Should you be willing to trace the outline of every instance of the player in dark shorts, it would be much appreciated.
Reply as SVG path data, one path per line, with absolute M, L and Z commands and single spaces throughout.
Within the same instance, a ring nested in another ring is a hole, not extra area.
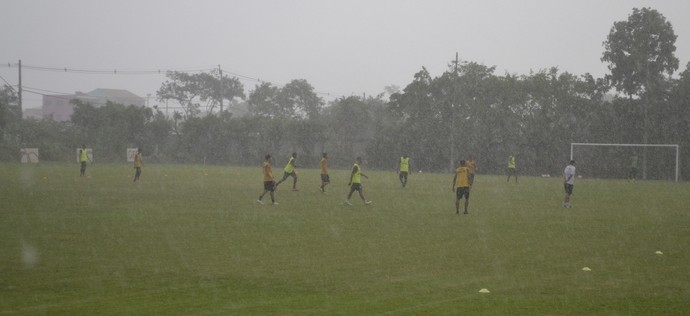
M 350 191 L 344 202 L 347 205 L 352 205 L 350 200 L 354 192 L 357 191 L 361 199 L 365 205 L 371 204 L 371 201 L 367 200 L 364 195 L 362 189 L 361 181 L 361 177 L 368 178 L 368 176 L 363 173 L 361 167 L 362 161 L 361 157 L 357 157 L 354 165 L 352 171 L 349 183 L 348 184 L 350 187 Z
M 456 189 L 456 198 L 457 200 L 461 200 L 463 197 L 467 200 L 469 199 L 470 195 L 470 191 L 468 187 L 459 187 L 457 188 Z
M 572 195 L 574 187 L 574 185 L 572 184 L 564 183 L 565 194 L 566 192 L 568 195 Z
M 565 193 L 563 203 L 563 208 L 571 208 L 570 200 L 571 194 L 572 196 L 575 180 L 576 169 L 574 160 L 570 160 L 569 164 L 565 167 L 563 175 L 564 179 L 564 185 Z
M 456 193 L 456 200 L 455 202 L 456 214 L 459 214 L 460 205 L 460 201 L 463 197 L 465 198 L 464 209 L 464 214 L 468 214 L 468 209 L 470 193 L 469 173 L 469 169 L 466 165 L 466 160 L 461 160 L 459 165 L 455 171 L 453 182 L 453 189 Z

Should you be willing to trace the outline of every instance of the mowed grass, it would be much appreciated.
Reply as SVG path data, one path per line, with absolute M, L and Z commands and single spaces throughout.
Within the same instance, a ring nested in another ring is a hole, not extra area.
M 681 315 L 690 313 L 690 185 L 686 183 L 577 179 L 572 209 L 563 209 L 561 179 L 521 177 L 519 184 L 506 182 L 503 176 L 478 175 L 472 192 L 469 215 L 455 215 L 450 174 L 411 174 L 407 190 L 401 189 L 395 173 L 364 170 L 370 177 L 362 183 L 373 204 L 365 207 L 355 194 L 352 206 L 344 206 L 349 170 L 331 170 L 332 183 L 325 194 L 320 193 L 318 170 L 298 168 L 300 192 L 290 192 L 290 179 L 275 192 L 279 206 L 259 205 L 255 202 L 262 189 L 261 168 L 176 165 L 145 165 L 140 185 L 132 184 L 132 165 L 99 164 L 88 167 L 88 180 L 78 178 L 78 165 L 44 164 L 38 166 L 0 165 L 0 314 L 93 314 L 336 315 L 492 315 L 631 315 Z M 478 293 L 484 287 L 491 293 Z

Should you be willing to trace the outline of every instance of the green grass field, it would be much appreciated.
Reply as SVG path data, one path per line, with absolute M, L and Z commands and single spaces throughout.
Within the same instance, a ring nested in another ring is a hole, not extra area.
M 141 184 L 134 186 L 132 165 L 99 164 L 88 167 L 89 180 L 79 179 L 77 165 L 45 164 L 38 166 L 0 165 L 0 314 L 101 314 L 328 315 L 684 315 L 690 314 L 690 185 L 686 183 L 577 179 L 572 209 L 562 209 L 562 181 L 558 178 L 520 178 L 519 184 L 505 182 L 505 177 L 478 175 L 472 192 L 469 215 L 455 216 L 450 174 L 411 174 L 407 190 L 401 190 L 395 173 L 365 171 L 371 178 L 364 181 L 365 194 L 374 204 L 365 207 L 357 197 L 351 206 L 342 205 L 347 189 L 348 170 L 331 170 L 332 183 L 325 195 L 319 192 L 318 170 L 298 169 L 300 192 L 291 192 L 289 180 L 275 193 L 280 206 L 259 205 L 255 202 L 262 189 L 261 168 L 175 165 L 144 165 Z M 490 294 L 478 293 L 485 287 Z

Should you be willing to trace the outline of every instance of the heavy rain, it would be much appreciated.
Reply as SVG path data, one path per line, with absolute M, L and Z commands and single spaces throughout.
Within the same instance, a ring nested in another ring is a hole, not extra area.
M 690 314 L 689 244 L 690 162 L 690 3 L 670 2 L 447 1 L 163 1 L 119 2 L 10 0 L 0 10 L 0 178 L 0 314 L 48 314 L 393 315 Z

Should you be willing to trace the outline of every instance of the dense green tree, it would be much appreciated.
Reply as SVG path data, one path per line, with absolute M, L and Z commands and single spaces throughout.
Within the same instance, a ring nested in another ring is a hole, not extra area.
M 96 107 L 78 100 L 72 100 L 75 106 L 71 121 L 76 134 L 73 145 L 77 148 L 81 144 L 86 144 L 98 152 L 93 159 L 116 161 L 122 159 L 127 147 L 139 147 L 152 143 L 145 138 L 150 135 L 147 131 L 149 123 L 153 117 L 153 109 L 131 105 L 127 106 L 110 102 L 101 107 Z
M 634 8 L 632 13 L 626 21 L 615 22 L 604 44 L 605 50 L 603 54 L 602 61 L 609 63 L 608 67 L 612 74 L 605 76 L 618 91 L 634 96 L 638 96 L 651 90 L 657 85 L 672 75 L 679 66 L 679 62 L 674 53 L 676 49 L 675 42 L 677 37 L 670 22 L 666 21 L 665 17 L 656 10 L 649 8 Z
M 17 123 L 21 118 L 21 114 L 18 102 L 18 98 L 14 90 L 10 87 L 4 84 L 0 89 L 0 131 L 4 131 L 9 125 L 13 123 Z
M 334 164 L 343 165 L 351 162 L 357 156 L 364 156 L 369 128 L 372 123 L 371 115 L 366 105 L 360 97 L 351 96 L 338 99 L 330 108 L 328 121 L 330 140 L 330 145 L 329 150 Z
M 7 85 L 3 85 L 0 89 L 0 159 L 5 160 L 10 160 L 15 157 L 19 151 L 19 146 L 16 138 L 17 130 L 17 126 L 21 118 L 17 95 L 13 89 Z
M 664 136 L 668 141 L 680 144 L 681 148 L 681 171 L 684 179 L 690 179 L 690 157 L 687 153 L 690 149 L 690 121 L 690 61 L 686 66 L 685 70 L 680 74 L 680 78 L 674 82 L 670 99 L 667 103 L 668 107 L 665 110 L 670 113 L 668 122 L 667 120 L 668 127 L 663 129 L 668 134 Z
M 250 92 L 247 101 L 249 113 L 254 116 L 269 118 L 286 118 L 291 117 L 293 113 L 290 108 L 283 108 L 279 102 L 280 88 L 277 87 L 267 82 L 263 82 L 256 86 L 254 90 Z
M 317 119 L 322 110 L 323 102 L 316 94 L 313 87 L 304 79 L 297 79 L 290 82 L 281 89 L 279 99 L 280 103 L 284 103 L 284 108 L 292 109 L 292 115 L 294 118 L 307 119 Z
M 250 94 L 248 100 L 248 107 L 250 114 L 257 116 L 282 119 L 318 119 L 323 107 L 323 101 L 316 94 L 312 86 L 305 80 L 293 80 L 281 88 L 275 86 L 270 83 L 264 82 L 258 85 Z

